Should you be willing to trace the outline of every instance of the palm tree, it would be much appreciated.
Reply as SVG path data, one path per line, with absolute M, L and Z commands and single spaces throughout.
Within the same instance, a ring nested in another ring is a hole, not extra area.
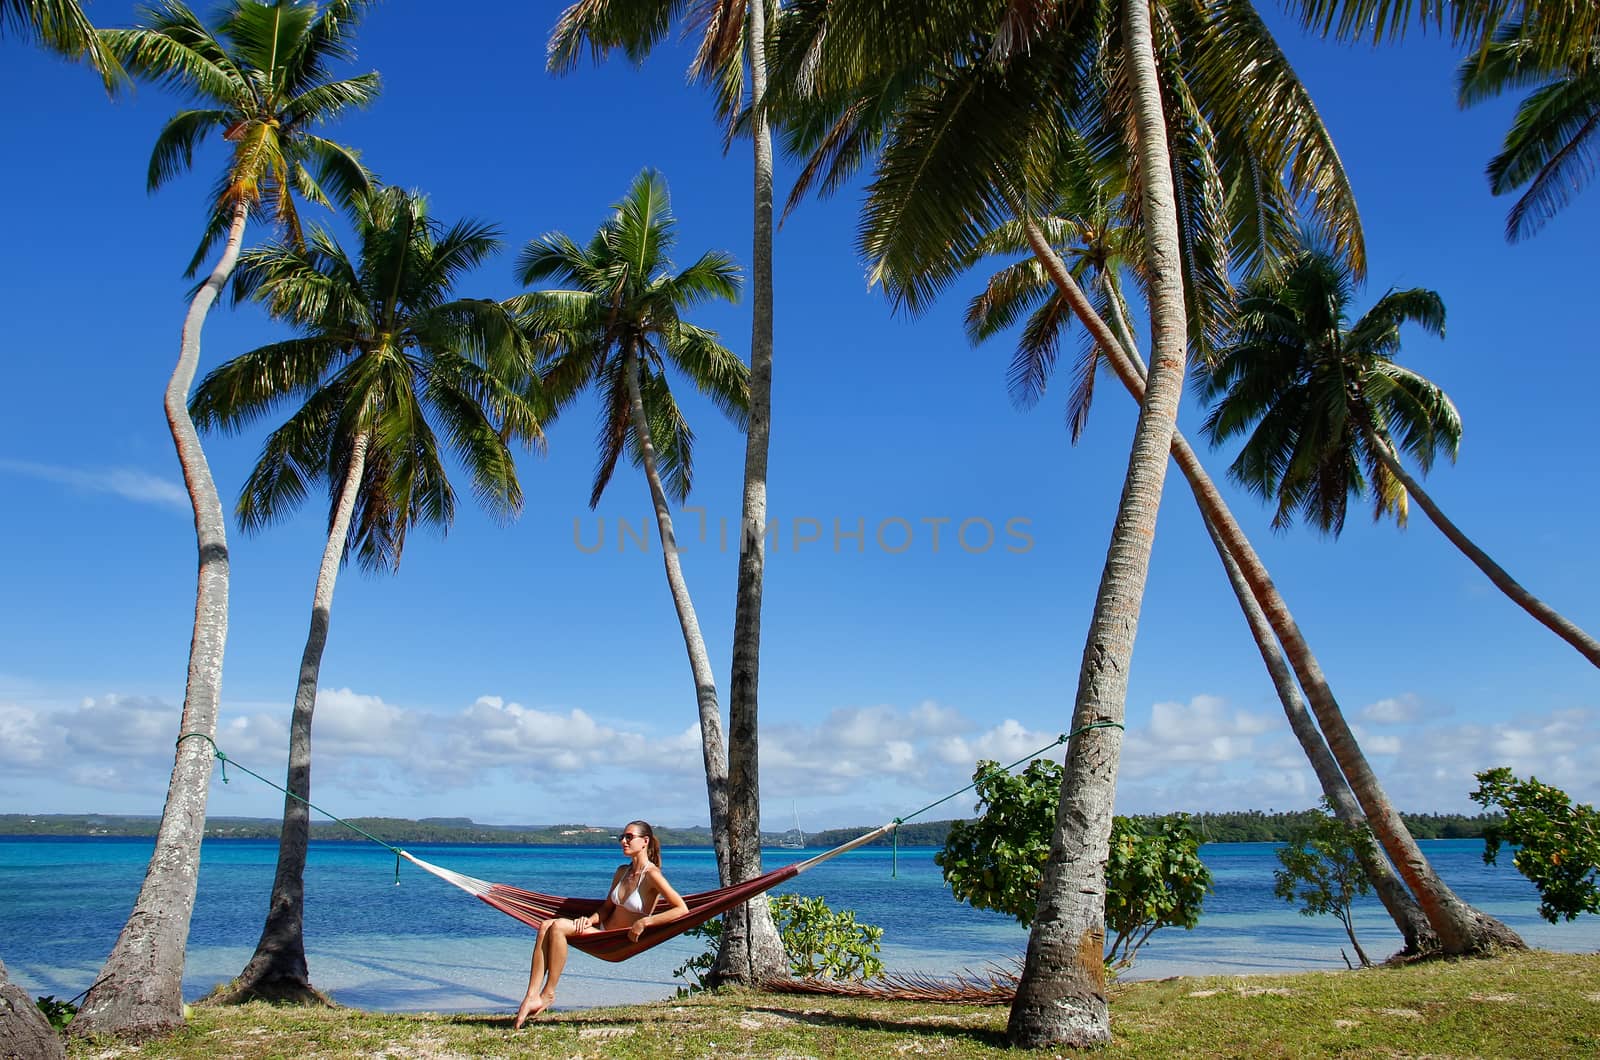
M 1319 664 L 1266 569 L 1182 433 L 1174 433 L 1172 456 L 1186 477 L 1209 526 L 1221 536 L 1279 642 L 1306 697 L 1329 748 L 1376 837 L 1420 905 L 1441 951 L 1453 955 L 1481 954 L 1499 948 L 1523 948 L 1524 942 L 1506 925 L 1461 901 L 1439 878 L 1388 799 L 1354 737 Z M 1142 396 L 1144 382 L 1135 358 L 1094 310 L 1036 224 L 1025 224 L 1030 244 L 1049 271 L 1056 286 L 1107 353 L 1107 361 L 1135 398 Z M 1419 933 L 1418 948 L 1429 949 L 1433 942 Z
M 1137 199 L 1153 336 L 1153 361 L 1080 669 L 1055 836 L 1008 1032 L 1012 1044 L 1089 1046 L 1107 1041 L 1110 1033 L 1103 964 L 1105 865 L 1131 655 L 1182 384 L 1189 324 L 1184 272 L 1186 235 L 1179 223 L 1178 198 L 1150 6 L 1142 0 L 1088 4 L 923 3 L 902 5 L 819 1 L 797 4 L 779 66 L 801 94 L 890 127 L 887 138 L 857 137 L 864 149 L 885 144 L 861 224 L 873 277 L 888 279 L 896 299 L 913 308 L 946 281 L 997 214 L 1044 199 L 1055 150 L 1075 111 L 1117 98 L 1125 120 L 1114 125 L 1138 174 Z M 1114 85 L 1085 76 L 1100 56 L 1115 54 L 1124 79 Z M 898 96 L 889 106 L 873 99 Z
M 1126 212 L 1139 223 L 1141 279 L 1152 307 L 1155 364 L 1143 397 L 1134 451 L 1080 676 L 1059 826 L 1009 1035 L 1016 1044 L 1094 1044 L 1109 1036 L 1104 983 L 1088 940 L 1103 936 L 1102 875 L 1128 665 L 1167 447 L 1171 445 L 1185 341 L 1198 354 L 1223 334 L 1230 250 L 1247 262 L 1268 256 L 1292 235 L 1295 202 L 1304 198 L 1326 218 L 1354 262 L 1363 254 L 1348 181 L 1306 94 L 1249 4 L 1173 1 L 1150 12 L 1138 3 L 1016 5 L 967 1 L 901 5 L 816 0 L 794 4 L 780 34 L 775 66 L 785 115 L 797 96 L 800 116 L 790 124 L 789 146 L 814 155 L 801 180 L 836 189 L 873 153 L 880 154 L 860 227 L 873 278 L 883 280 L 898 303 L 915 310 L 961 272 L 972 249 L 1000 218 L 1037 216 L 1053 196 L 1061 143 L 1073 128 L 1087 129 L 1098 153 L 1117 153 L 1133 189 Z M 1241 91 L 1240 70 L 1252 71 L 1248 91 Z
M 716 334 L 682 319 L 684 312 L 708 300 L 737 300 L 739 272 L 730 255 L 711 250 L 677 274 L 669 255 L 677 239 L 667 188 L 658 172 L 641 171 L 608 220 L 583 247 L 559 232 L 531 241 L 518 257 L 517 276 L 524 287 L 550 281 L 567 286 L 518 296 L 508 303 L 524 316 L 527 332 L 550 351 L 542 382 L 553 414 L 590 386 L 598 390 L 600 454 L 589 499 L 597 505 L 625 450 L 644 471 L 656 516 L 668 584 L 680 622 L 696 692 L 714 840 L 721 861 L 727 859 L 727 781 L 715 680 L 676 548 L 669 502 L 685 500 L 692 486 L 692 434 L 671 393 L 666 367 L 671 364 L 742 428 L 748 405 L 748 368 L 718 342 Z
M 1065 258 L 1060 264 L 1078 284 L 1091 286 L 1102 332 L 1108 319 L 1115 341 L 1102 348 L 1091 329 L 1074 369 L 1067 416 L 1070 438 L 1075 444 L 1087 422 L 1098 367 L 1108 360 L 1129 361 L 1142 382 L 1146 372 L 1133 337 L 1119 276 L 1135 248 L 1130 225 L 1117 219 L 1115 181 L 1095 179 L 1083 142 L 1070 143 L 1059 214 L 1037 220 L 1053 248 L 1061 247 Z M 1074 315 L 1068 298 L 1056 291 L 1047 267 L 1031 250 L 1021 224 L 1008 221 L 981 243 L 976 252 L 982 256 L 1031 252 L 1029 257 L 1002 268 L 968 304 L 967 333 L 975 344 L 995 337 L 1023 321 L 1008 377 L 1013 402 L 1021 408 L 1033 407 L 1042 395 L 1056 365 L 1061 340 Z M 1294 734 L 1334 812 L 1347 824 L 1366 826 L 1365 816 L 1311 715 L 1267 615 L 1218 526 L 1202 506 L 1202 516 Z M 1360 851 L 1365 872 L 1403 937 L 1405 955 L 1436 951 L 1438 939 L 1422 910 L 1383 855 L 1369 845 Z M 1179 467 L 1191 481 L 1198 469 L 1190 463 Z
M 299 238 L 295 195 L 320 203 L 366 186 L 368 176 L 349 150 L 310 132 L 313 127 L 376 97 L 376 74 L 335 81 L 328 64 L 347 55 L 362 0 L 336 0 L 325 7 L 285 0 L 272 4 L 234 0 L 212 28 L 175 0 L 152 9 L 140 28 L 102 31 L 102 41 L 132 75 L 168 84 L 208 105 L 174 115 L 157 139 L 147 178 L 152 191 L 191 166 L 195 150 L 211 133 L 220 133 L 231 149 L 190 274 L 219 237 L 224 240 L 222 254 L 190 302 L 181 334 L 179 359 L 165 391 L 165 410 L 193 506 L 199 559 L 195 624 L 175 762 L 151 864 L 132 914 L 74 1021 L 75 1033 L 151 1034 L 182 1024 L 181 980 L 213 757 L 205 743 L 215 735 L 227 622 L 228 554 L 222 505 L 187 407 L 188 392 L 199 363 L 201 326 L 238 260 L 247 219 L 256 211 Z
M 0 0 L 0 38 L 11 32 L 19 32 L 22 36 L 37 40 L 49 48 L 71 58 L 84 58 L 101 76 L 108 92 L 114 91 L 126 76 L 115 56 L 104 46 L 98 33 L 76 0 Z
M 1437 293 L 1422 288 L 1388 292 L 1353 324 L 1348 320 L 1356 282 L 1340 261 L 1320 249 L 1309 249 L 1248 284 L 1241 295 L 1238 337 L 1207 379 L 1207 394 L 1218 399 L 1204 426 L 1214 443 L 1249 434 L 1230 471 L 1239 482 L 1278 504 L 1274 524 L 1287 527 L 1300 514 L 1319 530 L 1336 536 L 1343 528 L 1348 498 L 1372 492 L 1375 519 L 1388 514 L 1403 526 L 1413 498 L 1441 531 L 1515 603 L 1600 667 L 1600 643 L 1525 589 L 1454 525 L 1400 461 L 1403 451 L 1426 473 L 1440 453 L 1455 459 L 1462 426 L 1454 404 L 1437 385 L 1395 363 L 1401 325 L 1411 322 L 1442 337 L 1446 311 Z
M 597 58 L 619 47 L 638 62 L 654 47 L 674 22 L 684 21 L 701 42 L 689 73 L 715 89 L 718 113 L 732 134 L 743 112 L 752 142 L 754 192 L 751 303 L 750 390 L 729 699 L 729 726 L 726 754 L 728 836 L 725 849 L 717 847 L 722 884 L 742 882 L 762 874 L 759 781 L 758 705 L 761 610 L 765 560 L 773 346 L 773 155 L 769 122 L 767 45 L 770 25 L 779 12 L 779 0 L 712 0 L 691 6 L 684 0 L 582 0 L 565 9 L 550 40 L 550 69 L 563 73 L 573 67 L 585 41 Z M 754 983 L 786 974 L 788 964 L 765 894 L 724 914 L 717 961 L 707 981 Z
M 199 426 L 238 432 L 289 401 L 298 407 L 269 437 L 235 507 L 242 529 L 254 532 L 293 513 L 306 498 L 311 482 L 321 479 L 330 492 L 329 531 L 315 585 L 309 633 L 301 660 L 292 714 L 283 825 L 269 910 L 255 954 L 219 1000 L 314 1000 L 303 940 L 304 870 L 308 844 L 312 721 L 336 578 L 351 551 L 368 570 L 398 570 L 408 530 L 418 524 L 448 529 L 457 506 L 443 458 L 448 448 L 472 476 L 473 494 L 498 518 L 520 511 L 522 494 L 503 434 L 540 439 L 538 418 L 526 395 L 534 367 L 510 311 L 493 301 L 451 298 L 455 280 L 490 257 L 501 245 L 494 228 L 472 221 L 447 227 L 429 216 L 422 196 L 393 187 L 358 196 L 350 213 L 361 250 L 353 259 L 327 231 L 315 230 L 305 246 L 276 242 L 243 255 L 234 285 L 236 297 L 252 297 L 301 335 L 239 355 L 206 376 L 190 405 Z
M 1466 107 L 1519 88 L 1535 88 L 1519 105 L 1501 152 L 1486 167 L 1492 194 L 1501 195 L 1526 187 L 1507 216 L 1506 236 L 1512 243 L 1539 230 L 1583 188 L 1594 170 L 1600 125 L 1600 59 L 1594 46 L 1577 58 L 1551 62 L 1536 47 L 1536 33 L 1521 19 L 1502 24 L 1482 54 L 1463 61 L 1458 70 L 1459 99 Z

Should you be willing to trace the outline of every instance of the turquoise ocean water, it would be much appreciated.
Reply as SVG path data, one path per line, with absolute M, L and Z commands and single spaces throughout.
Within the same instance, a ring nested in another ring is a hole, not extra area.
M 306 938 L 313 981 L 341 1004 L 388 1011 L 500 1011 L 514 1008 L 525 986 L 533 934 L 525 926 L 407 864 L 396 887 L 394 857 L 375 845 L 353 843 L 313 843 L 306 878 Z M 151 840 L 0 838 L 0 953 L 13 979 L 32 994 L 70 998 L 88 987 L 130 912 L 151 851 Z M 859 921 L 883 927 L 882 956 L 890 972 L 946 973 L 1008 963 L 1023 952 L 1028 935 L 1014 920 L 955 902 L 928 849 L 902 849 L 897 858 L 886 848 L 864 848 L 822 864 L 784 887 L 801 894 L 822 894 L 834 909 L 855 909 Z M 1273 844 L 1209 844 L 1201 851 L 1216 880 L 1197 929 L 1159 931 L 1145 947 L 1129 978 L 1343 968 L 1344 932 L 1332 918 L 1304 918 L 1272 894 Z M 196 998 L 242 969 L 257 940 L 274 869 L 274 842 L 208 839 L 204 847 L 198 897 L 189 939 L 184 996 Z M 1505 860 L 1494 868 L 1481 863 L 1482 842 L 1446 840 L 1422 844 L 1437 870 L 1463 898 L 1508 922 L 1533 946 L 1566 951 L 1600 951 L 1600 917 L 1549 926 L 1536 916 L 1536 891 Z M 419 846 L 413 854 L 461 873 L 551 893 L 590 894 L 601 890 L 619 859 L 615 848 Z M 575 953 L 562 984 L 558 1008 L 668 998 L 680 983 L 671 973 L 702 948 L 700 940 L 679 938 L 624 963 L 610 964 Z M 710 848 L 667 849 L 663 866 L 676 887 L 688 893 L 716 885 Z M 1359 908 L 1357 934 L 1374 961 L 1398 949 L 1399 937 L 1374 899 Z M 765 860 L 770 868 L 818 851 L 771 850 Z

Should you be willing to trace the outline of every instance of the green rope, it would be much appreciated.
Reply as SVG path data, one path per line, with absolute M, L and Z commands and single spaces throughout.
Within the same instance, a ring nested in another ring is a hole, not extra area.
M 177 742 L 178 746 L 188 738 L 199 738 L 211 745 L 214 756 L 222 763 L 223 781 L 227 783 L 226 769 L 229 761 L 233 761 L 234 766 L 246 773 L 367 839 L 395 853 L 396 857 L 395 884 L 400 884 L 400 864 L 403 851 L 353 824 L 331 813 L 256 772 L 227 757 L 210 736 L 195 732 L 181 735 Z
M 1034 759 L 1055 747 L 1069 742 L 1071 738 L 1088 730 L 1104 728 L 1124 729 L 1123 724 L 1107 721 L 1097 721 L 1086 724 L 1061 735 L 1055 740 L 1006 766 L 996 766 L 980 775 L 971 783 L 902 817 L 894 818 L 892 877 L 897 878 L 898 860 L 898 827 L 907 821 L 973 788 L 991 776 L 1008 773 L 1019 765 Z

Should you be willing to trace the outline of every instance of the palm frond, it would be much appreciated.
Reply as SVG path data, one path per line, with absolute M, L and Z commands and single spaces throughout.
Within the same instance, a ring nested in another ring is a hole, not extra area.
M 323 459 L 335 428 L 342 396 L 335 387 L 317 390 L 287 421 L 268 436 L 255 465 L 247 477 L 236 504 L 235 512 L 241 528 L 248 533 L 263 528 L 295 511 L 308 495 L 310 483 L 320 477 Z
M 665 376 L 659 372 L 641 373 L 640 390 L 657 469 L 664 492 L 670 501 L 682 504 L 692 491 L 694 436 L 672 396 Z M 631 436 L 632 444 L 631 457 L 636 464 L 643 464 L 642 439 L 635 433 Z
M 282 116 L 286 122 L 298 126 L 311 125 L 330 120 L 353 108 L 365 108 L 375 101 L 381 90 L 381 77 L 374 72 L 347 79 L 312 84 L 289 99 L 283 107 Z
M 1502 151 L 1489 164 L 1487 171 L 1493 194 L 1504 194 L 1524 184 L 1528 186 L 1507 217 L 1507 239 L 1514 242 L 1536 231 L 1567 205 L 1593 178 L 1600 163 L 1600 143 L 1595 135 L 1600 126 L 1600 69 L 1592 69 L 1586 74 L 1558 81 L 1533 93 L 1520 104 Z
M 749 402 L 749 368 L 739 357 L 720 344 L 715 333 L 686 323 L 680 323 L 667 338 L 665 349 L 672 361 L 730 420 L 741 431 L 746 430 Z
M 683 0 L 644 3 L 627 0 L 578 0 L 561 12 L 547 45 L 547 69 L 558 74 L 569 72 L 578 62 L 586 47 L 593 62 L 599 63 L 613 50 L 621 50 L 635 64 L 641 63 L 649 52 L 668 32 Z
M 1313 100 L 1250 0 L 1220 0 L 1204 5 L 1203 16 L 1190 24 L 1183 51 L 1192 69 L 1191 82 L 1218 143 L 1216 154 L 1231 192 L 1254 209 L 1235 203 L 1235 216 L 1245 224 L 1235 229 L 1235 245 L 1244 251 L 1246 268 L 1252 271 L 1265 259 L 1294 253 L 1293 231 L 1280 219 L 1296 215 L 1295 202 L 1308 202 L 1315 222 L 1360 278 L 1366 271 L 1365 243 L 1353 186 Z
M 1050 89 L 1051 57 L 1039 55 L 1001 70 L 982 64 L 949 70 L 935 88 L 913 94 L 899 113 L 893 136 L 885 145 L 859 221 L 858 245 L 869 264 L 869 282 L 883 282 L 892 300 L 914 312 L 921 310 L 958 274 L 984 235 L 1027 202 L 1045 200 L 1049 151 L 1061 139 L 1063 114 L 1056 106 L 1039 102 L 1055 98 Z
M 159 83 L 180 94 L 224 106 L 237 106 L 244 88 L 239 73 L 218 41 L 195 17 L 179 4 L 166 4 L 159 10 L 165 13 L 183 12 L 185 16 L 163 21 L 141 28 L 100 30 L 100 42 L 122 65 L 130 75 Z
M 624 358 L 618 357 L 608 362 L 599 378 L 600 392 L 600 408 L 598 416 L 597 445 L 598 455 L 589 501 L 590 510 L 595 508 L 612 477 L 617 463 L 633 432 L 631 405 L 623 372 Z
M 329 368 L 346 352 L 339 344 L 320 336 L 313 338 L 297 338 L 269 344 L 236 357 L 206 375 L 190 400 L 190 414 L 198 428 L 237 433 L 268 415 L 278 403 L 296 395 L 315 394 Z

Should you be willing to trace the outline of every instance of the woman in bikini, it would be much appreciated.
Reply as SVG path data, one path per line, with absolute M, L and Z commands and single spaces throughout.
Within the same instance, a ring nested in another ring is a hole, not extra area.
M 527 1019 L 550 1007 L 568 956 L 568 939 L 571 935 L 625 929 L 635 941 L 646 927 L 679 919 L 688 913 L 688 907 L 660 870 L 660 844 L 649 823 L 632 820 L 618 838 L 629 861 L 616 869 L 607 899 L 595 914 L 574 919 L 562 918 L 548 921 L 540 932 L 533 952 L 529 986 L 513 1024 L 519 1030 Z

